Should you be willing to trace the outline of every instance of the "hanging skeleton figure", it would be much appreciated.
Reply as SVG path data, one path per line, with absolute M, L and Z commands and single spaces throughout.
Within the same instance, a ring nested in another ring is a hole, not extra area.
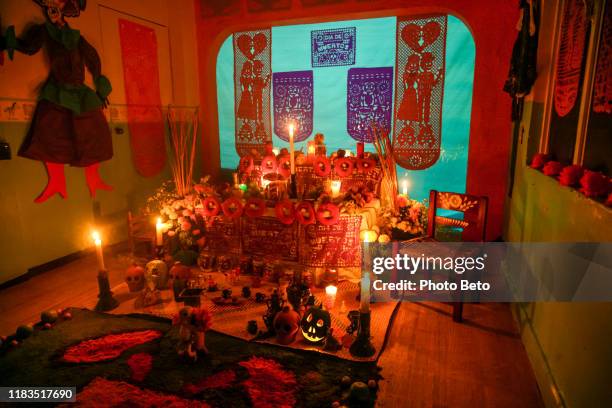
M 101 74 L 101 63 L 97 51 L 81 36 L 80 31 L 70 28 L 64 17 L 77 17 L 85 8 L 86 0 L 33 0 L 44 9 L 47 21 L 28 28 L 22 37 L 16 38 L 13 25 L 8 28 L 5 35 L 0 38 L 0 52 L 6 49 L 11 60 L 15 50 L 31 56 L 44 47 L 49 58 L 50 73 L 40 92 L 39 99 L 29 131 L 19 151 L 20 156 L 45 163 L 48 176 L 48 184 L 42 193 L 34 200 L 39 204 L 57 193 L 67 198 L 64 170 L 64 164 L 85 168 L 86 179 L 91 196 L 95 197 L 97 189 L 112 190 L 111 186 L 104 183 L 99 174 L 100 162 L 111 159 L 113 155 L 111 134 L 102 110 L 107 104 L 107 97 L 112 89 L 109 80 Z M 96 91 L 84 85 L 86 66 L 94 80 Z

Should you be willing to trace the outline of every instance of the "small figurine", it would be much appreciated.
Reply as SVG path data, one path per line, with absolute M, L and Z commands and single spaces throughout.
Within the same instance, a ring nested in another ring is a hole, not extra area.
M 256 335 L 258 331 L 258 325 L 256 320 L 249 320 L 247 324 L 247 332 L 252 335 Z
M 156 280 L 151 278 L 146 278 L 146 281 L 144 289 L 140 294 L 136 302 L 142 307 L 146 307 L 154 305 L 161 301 L 161 297 L 160 292 L 156 287 Z
M 177 351 L 180 356 L 184 356 L 193 361 L 196 361 L 198 354 L 209 354 L 205 344 L 205 333 L 211 327 L 212 321 L 212 317 L 208 310 L 197 308 L 185 307 L 180 310 L 178 314 L 174 316 L 173 323 L 179 326 L 179 336 L 180 342 Z
M 333 335 L 333 328 L 330 328 L 327 336 L 324 342 L 324 345 L 323 350 L 331 352 L 336 352 L 342 349 L 342 345 L 338 339 L 334 336 Z
M 263 318 L 265 324 L 270 334 L 274 334 L 274 318 L 278 312 L 282 311 L 284 303 L 280 297 L 276 288 L 271 295 L 267 302 L 267 310 Z
M 251 296 L 251 288 L 248 286 L 244 286 L 242 289 L 242 293 L 243 297 L 248 298 L 252 297 Z
M 208 291 L 210 292 L 214 292 L 218 290 L 218 288 L 217 283 L 213 280 L 212 275 L 209 275 L 208 282 Z

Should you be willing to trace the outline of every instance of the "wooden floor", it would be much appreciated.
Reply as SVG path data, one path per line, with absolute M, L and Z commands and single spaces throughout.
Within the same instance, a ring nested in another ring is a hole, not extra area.
M 398 310 L 391 328 L 386 348 L 379 361 L 384 379 L 381 383 L 377 407 L 514 407 L 540 407 L 542 403 L 534 376 L 508 306 L 504 304 L 487 304 L 467 305 L 464 309 L 464 324 L 454 323 L 450 315 L 450 306 L 434 303 L 403 303 Z M 35 277 L 27 281 L 0 291 L 0 334 L 11 334 L 19 324 L 38 321 L 41 310 L 71 306 L 92 308 L 95 304 L 97 292 L 95 259 L 89 256 Z M 107 266 L 110 272 L 111 287 L 122 282 L 124 269 L 128 262 L 127 257 L 107 257 Z

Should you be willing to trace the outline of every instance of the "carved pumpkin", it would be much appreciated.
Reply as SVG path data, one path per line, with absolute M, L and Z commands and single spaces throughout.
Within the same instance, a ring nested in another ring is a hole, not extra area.
M 281 312 L 277 313 L 274 319 L 273 324 L 276 335 L 277 343 L 285 345 L 291 344 L 295 340 L 299 327 L 300 317 L 298 313 L 293 310 L 288 306 L 285 306 Z
M 126 271 L 125 278 L 127 284 L 130 292 L 136 292 L 141 291 L 144 287 L 144 278 L 145 270 L 140 266 L 134 264 L 128 267 Z
M 148 281 L 153 283 L 156 289 L 166 289 L 168 282 L 168 269 L 166 265 L 163 261 L 159 260 L 153 260 L 146 264 L 145 271 L 145 279 Z
M 301 321 L 301 329 L 303 337 L 310 343 L 320 343 L 326 338 L 331 325 L 331 318 L 329 312 L 326 311 L 319 307 L 312 307 L 307 310 Z

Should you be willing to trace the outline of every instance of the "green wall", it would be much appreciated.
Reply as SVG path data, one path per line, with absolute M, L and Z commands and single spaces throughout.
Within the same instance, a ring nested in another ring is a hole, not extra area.
M 515 310 L 524 343 L 536 375 L 546 406 L 587 407 L 597 407 L 612 406 L 612 311 L 612 303 L 530 303 L 516 305 Z M 586 198 L 577 191 L 559 185 L 557 181 L 527 167 L 527 139 L 539 137 L 543 104 L 527 102 L 522 123 L 525 136 L 517 149 L 513 194 L 507 204 L 505 238 L 510 241 L 535 242 L 565 242 L 612 241 L 612 210 L 599 203 Z
M 16 153 L 28 128 L 28 123 L 0 123 L 0 135 L 10 143 L 13 153 L 13 160 L 0 162 L 0 173 L 2 177 L 0 192 L 0 266 L 0 284 L 26 273 L 28 269 L 78 251 L 91 247 L 90 231 L 95 225 L 102 232 L 106 243 L 116 243 L 126 240 L 126 211 L 138 209 L 148 195 L 165 179 L 169 178 L 168 165 L 159 176 L 145 179 L 137 174 L 132 164 L 127 127 L 122 135 L 113 134 L 114 156 L 112 160 L 101 165 L 101 177 L 115 188 L 112 192 L 99 191 L 96 200 L 90 198 L 82 169 L 66 167 L 66 179 L 68 198 L 64 200 L 57 195 L 38 205 L 33 201 L 46 185 L 47 176 L 42 163 L 18 157 Z

